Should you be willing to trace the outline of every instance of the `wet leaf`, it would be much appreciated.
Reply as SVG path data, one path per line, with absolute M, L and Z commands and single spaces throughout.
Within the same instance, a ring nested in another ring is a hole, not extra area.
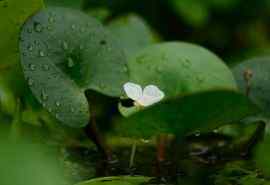
M 84 126 L 88 123 L 89 117 L 88 104 L 84 92 L 90 89 L 109 96 L 120 96 L 122 85 L 126 80 L 128 73 L 125 66 L 125 58 L 121 50 L 101 24 L 91 17 L 79 11 L 65 8 L 49 8 L 40 12 L 33 17 L 25 24 L 21 33 L 22 40 L 20 44 L 21 60 L 25 76 L 33 93 L 40 103 L 60 121 L 65 124 L 74 127 L 80 127 Z

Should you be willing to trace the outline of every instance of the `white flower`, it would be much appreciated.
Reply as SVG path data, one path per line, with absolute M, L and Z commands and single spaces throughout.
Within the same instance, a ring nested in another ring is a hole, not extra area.
M 134 83 L 128 82 L 126 83 L 125 83 L 123 87 L 125 92 L 129 98 L 135 101 L 135 105 L 144 106 L 144 107 L 149 106 L 156 103 L 160 101 L 164 98 L 165 95 L 164 94 L 157 86 L 153 85 L 150 85 L 146 86 L 143 90 L 142 87 L 139 85 Z

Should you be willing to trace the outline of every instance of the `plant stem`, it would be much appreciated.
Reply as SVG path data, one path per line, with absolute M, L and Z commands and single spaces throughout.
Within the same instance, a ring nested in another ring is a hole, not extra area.
M 131 154 L 129 164 L 129 168 L 132 168 L 134 164 L 134 161 L 136 152 L 137 144 L 135 140 L 132 146 Z
M 86 129 L 86 133 L 89 138 L 95 143 L 98 149 L 104 156 L 107 161 L 111 161 L 113 157 L 112 158 L 112 153 L 110 148 L 105 141 L 104 137 L 102 136 L 97 127 L 96 120 L 96 118 L 93 114 L 90 121 L 91 122 L 87 125 Z

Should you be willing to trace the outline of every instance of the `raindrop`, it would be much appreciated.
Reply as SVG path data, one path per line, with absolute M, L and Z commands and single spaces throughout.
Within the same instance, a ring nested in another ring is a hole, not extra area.
M 70 57 L 68 57 L 67 62 L 67 66 L 70 68 L 72 68 L 75 64 L 72 58 Z
M 52 30 L 52 26 L 48 25 L 50 26 L 47 26 L 47 30 L 50 30 L 48 31 Z
M 75 110 L 72 106 L 71 111 L 73 114 L 75 111 Z
M 63 41 L 62 45 L 64 50 L 68 50 L 68 46 L 69 47 L 67 42 L 65 41 Z
M 42 91 L 41 96 L 42 100 L 45 101 L 48 99 L 48 96 L 45 91 Z
M 34 46 L 30 45 L 27 47 L 28 51 L 33 51 L 33 47 Z
M 45 54 L 41 49 L 39 52 L 39 56 L 42 57 L 46 56 L 45 55 Z
M 37 32 L 42 32 L 42 28 L 43 29 L 41 24 L 37 22 L 34 22 L 34 30 Z
M 58 108 L 61 104 L 60 103 L 60 102 L 57 101 L 55 104 Z
M 51 23 L 55 22 L 55 20 L 51 15 L 48 19 L 49 22 Z
M 29 66 L 30 70 L 34 71 L 36 68 L 37 67 L 33 64 L 30 64 Z
M 191 64 L 189 60 L 188 59 L 184 59 L 183 62 L 182 61 L 180 58 L 180 62 L 181 60 L 183 67 L 187 68 L 190 67 Z
M 123 71 L 123 72 L 127 73 L 125 72 L 128 72 L 128 67 L 126 66 L 124 66 Z
M 76 29 L 76 26 L 74 24 L 70 27 L 74 30 Z
M 52 108 L 48 108 L 48 111 L 51 112 L 52 112 Z
M 28 80 L 28 85 L 31 86 L 34 84 L 34 80 L 30 78 Z

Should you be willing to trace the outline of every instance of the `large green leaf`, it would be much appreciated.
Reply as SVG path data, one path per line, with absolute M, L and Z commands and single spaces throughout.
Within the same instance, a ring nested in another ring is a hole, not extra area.
M 1 41 L 0 46 L 1 60 L 0 65 L 6 64 L 10 65 L 18 62 L 19 56 L 18 48 L 19 32 L 21 27 L 27 18 L 43 7 L 43 4 L 42 0 L 4 0 L 0 1 L 0 23 L 1 21 L 0 28 Z
M 140 185 L 146 183 L 151 179 L 150 177 L 136 176 L 119 176 L 117 177 L 106 177 L 94 179 L 84 182 L 77 184 L 78 185 Z
M 269 132 L 265 137 L 264 141 L 259 144 L 255 152 L 255 161 L 258 167 L 264 172 L 265 176 L 270 177 L 270 160 L 269 162 L 268 158 L 270 154 L 270 139 Z
M 156 42 L 156 40 L 155 36 L 147 23 L 140 17 L 134 14 L 130 14 L 111 21 L 108 25 L 109 30 L 117 37 L 121 44 L 127 56 L 131 56 L 143 48 L 151 44 Z
M 151 84 L 158 86 L 164 92 L 166 97 L 176 96 L 181 93 L 198 92 L 200 91 L 218 88 L 225 88 L 236 89 L 236 84 L 229 68 L 225 65 L 221 59 L 211 52 L 199 46 L 188 43 L 180 42 L 167 42 L 169 43 L 156 44 L 148 47 L 140 51 L 128 61 L 128 66 L 130 73 L 130 81 L 145 86 Z
M 214 90 L 197 93 L 193 93 L 173 98 L 168 99 L 134 114 L 127 118 L 120 118 L 120 120 L 116 119 L 114 129 L 115 133 L 124 136 L 131 136 L 148 138 L 148 137 L 162 133 L 173 133 L 180 137 L 184 137 L 187 133 L 201 129 L 211 129 L 235 121 L 239 120 L 257 111 L 257 108 L 250 102 L 248 98 L 237 92 L 232 90 Z
M 239 87 L 242 92 L 246 92 L 248 84 L 249 83 L 250 83 L 250 87 L 249 96 L 256 104 L 264 110 L 265 115 L 270 115 L 270 85 L 269 87 L 270 81 L 270 57 L 264 57 L 262 58 L 256 58 L 249 60 L 243 62 L 237 65 L 233 68 L 233 71 Z M 248 83 L 245 78 L 245 73 L 247 72 L 251 73 L 251 77 Z
M 33 93 L 39 101 L 48 110 L 54 114 L 56 118 L 65 124 L 75 127 L 85 126 L 89 119 L 88 103 L 84 94 L 86 90 L 91 89 L 106 95 L 113 96 L 120 96 L 122 85 L 126 80 L 128 75 L 124 54 L 107 31 L 102 26 L 102 25 L 93 18 L 79 11 L 65 8 L 48 8 L 47 10 L 43 10 L 27 21 L 22 30 L 21 35 L 22 40 L 20 44 L 21 60 L 25 76 Z

